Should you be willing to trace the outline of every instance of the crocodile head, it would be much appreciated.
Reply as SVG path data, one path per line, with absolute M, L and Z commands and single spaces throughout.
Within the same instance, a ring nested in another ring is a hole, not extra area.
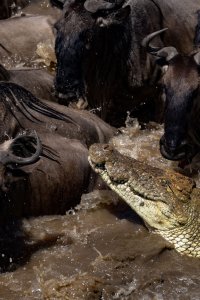
M 173 243 L 179 252 L 182 252 L 192 256 L 200 256 L 200 237 L 199 222 L 200 206 L 197 198 L 200 194 L 198 189 L 195 188 L 195 184 L 193 180 L 183 175 L 168 169 L 164 170 L 147 165 L 132 158 L 124 156 L 114 149 L 111 145 L 99 144 L 95 144 L 90 147 L 89 154 L 89 161 L 92 167 L 103 179 L 109 186 L 112 189 L 126 201 L 150 227 L 154 229 L 169 241 Z M 194 238 L 193 231 L 196 233 Z

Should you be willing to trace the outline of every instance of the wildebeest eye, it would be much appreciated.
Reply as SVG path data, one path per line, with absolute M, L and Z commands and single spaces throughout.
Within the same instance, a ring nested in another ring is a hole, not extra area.
M 199 85 L 197 88 L 193 90 L 192 95 L 193 100 L 195 97 L 196 99 L 197 94 L 198 96 L 199 90 Z
M 69 11 L 66 11 L 64 15 L 65 20 L 68 16 L 69 14 Z
M 53 27 L 56 31 L 58 31 L 60 26 L 59 27 L 59 22 L 56 22 Z
M 88 49 L 90 48 L 90 43 L 92 39 L 92 32 L 88 30 L 86 32 L 85 30 L 82 34 L 82 36 L 85 42 L 85 48 Z
M 166 88 L 166 86 L 162 80 L 160 80 L 157 84 L 160 89 L 162 89 L 163 92 L 165 92 Z

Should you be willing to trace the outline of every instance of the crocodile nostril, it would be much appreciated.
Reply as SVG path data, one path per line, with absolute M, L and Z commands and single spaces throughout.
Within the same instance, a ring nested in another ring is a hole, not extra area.
M 108 144 L 107 144 L 103 146 L 103 150 L 112 150 L 112 147 Z

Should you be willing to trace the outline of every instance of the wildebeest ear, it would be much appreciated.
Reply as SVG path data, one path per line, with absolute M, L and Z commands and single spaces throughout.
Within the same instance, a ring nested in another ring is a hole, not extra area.
M 200 51 L 196 53 L 193 58 L 194 58 L 195 63 L 200 67 Z
M 100 10 L 107 10 L 112 9 L 114 8 L 116 4 L 114 3 L 109 2 L 102 0 L 86 0 L 84 4 L 84 8 L 89 12 L 91 13 L 95 13 Z
M 164 60 L 162 61 L 166 63 L 164 64 L 169 64 L 167 63 L 178 55 L 178 52 L 176 48 L 174 47 L 165 47 L 160 50 L 158 52 L 157 50 L 156 57 L 158 57 L 157 63 L 158 61 L 159 63 L 159 59 L 162 60 Z
M 0 162 L 5 165 L 16 166 L 22 166 L 26 165 L 33 164 L 39 160 L 41 155 L 42 155 L 42 145 L 40 140 L 35 130 L 31 131 L 27 131 L 24 133 L 19 135 L 15 138 L 4 142 L 4 143 L 0 145 Z

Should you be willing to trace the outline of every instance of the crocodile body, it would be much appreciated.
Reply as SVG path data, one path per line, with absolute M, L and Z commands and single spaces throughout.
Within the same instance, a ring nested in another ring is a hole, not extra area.
M 200 189 L 195 187 L 195 182 L 190 178 L 169 169 L 163 170 L 153 167 L 121 154 L 110 145 L 100 144 L 95 144 L 90 147 L 89 154 L 89 161 L 92 167 L 102 178 L 109 186 L 113 190 L 128 204 L 133 208 L 136 212 L 147 224 L 168 241 L 173 244 L 176 250 L 182 254 L 195 257 L 200 257 Z

